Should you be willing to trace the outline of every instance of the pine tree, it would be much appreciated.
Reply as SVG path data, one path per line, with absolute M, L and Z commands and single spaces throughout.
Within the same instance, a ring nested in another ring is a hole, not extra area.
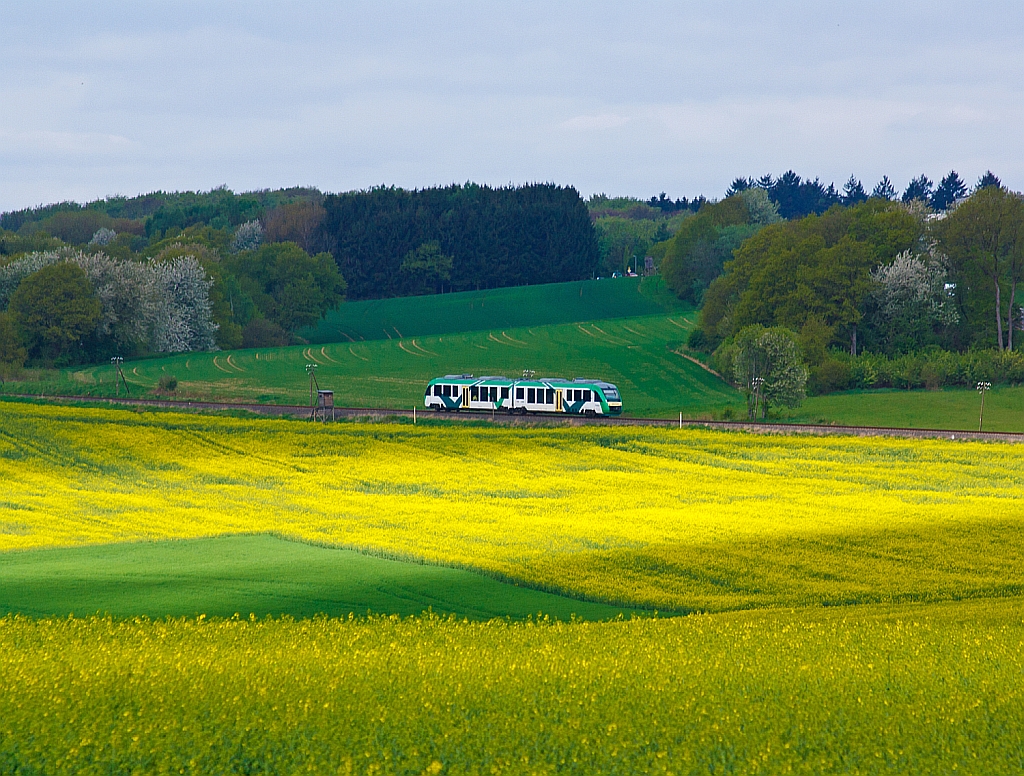
M 967 188 L 959 176 L 955 171 L 951 171 L 942 180 L 931 199 L 931 204 L 934 209 L 940 211 L 946 211 L 947 209 L 965 196 L 967 192 Z
M 911 180 L 906 189 L 902 197 L 902 201 L 908 204 L 916 200 L 930 203 L 933 191 L 933 182 L 923 174 Z
M 849 206 L 854 205 L 867 199 L 867 195 L 860 181 L 852 174 L 843 188 L 843 194 L 842 201 L 844 205 Z
M 882 180 L 872 189 L 871 197 L 880 199 L 893 200 L 897 198 L 897 192 L 887 175 L 883 176 Z

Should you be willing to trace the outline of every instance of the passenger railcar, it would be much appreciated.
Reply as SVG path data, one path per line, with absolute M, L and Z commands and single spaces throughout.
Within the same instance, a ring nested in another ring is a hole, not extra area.
M 425 406 L 436 411 L 458 412 L 465 410 L 500 411 L 517 414 L 536 413 L 550 413 L 594 416 L 601 415 L 619 415 L 622 411 L 622 401 L 616 385 L 602 381 L 579 378 L 568 380 L 561 378 L 534 378 L 512 379 L 501 376 L 476 377 L 466 374 L 438 377 L 430 381 L 425 392 Z

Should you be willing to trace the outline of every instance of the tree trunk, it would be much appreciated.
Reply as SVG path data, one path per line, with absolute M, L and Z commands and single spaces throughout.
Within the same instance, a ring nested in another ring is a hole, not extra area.
M 1015 278 L 1011 283 L 1011 292 L 1007 320 L 1007 350 L 1012 351 L 1013 349 L 1014 311 L 1014 302 L 1017 282 Z
M 850 352 L 851 356 L 856 357 L 857 353 L 857 327 L 854 323 L 851 330 L 851 347 Z
M 1000 352 L 1004 350 L 1001 310 L 1001 292 L 998 278 L 995 278 L 995 307 L 998 345 Z

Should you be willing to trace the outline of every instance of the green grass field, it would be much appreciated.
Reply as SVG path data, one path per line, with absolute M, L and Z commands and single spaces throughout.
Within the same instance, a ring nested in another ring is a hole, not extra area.
M 172 375 L 178 379 L 177 398 L 300 404 L 309 402 L 309 382 L 304 366 L 318 363 L 317 379 L 321 387 L 334 390 L 337 406 L 407 408 L 423 405 L 423 389 L 430 378 L 450 373 L 519 375 L 525 369 L 534 369 L 538 375 L 602 378 L 618 385 L 623 395 L 625 414 L 637 416 L 671 416 L 681 411 L 695 415 L 721 413 L 727 406 L 738 412 L 744 405 L 739 393 L 715 376 L 674 352 L 692 324 L 692 314 L 661 314 L 642 317 L 567 324 L 313 346 L 191 354 L 126 363 L 123 370 L 135 396 L 155 396 L 161 376 Z M 70 393 L 78 395 L 114 396 L 114 373 L 110 364 L 65 371 L 54 380 L 6 384 L 8 393 Z
M 920 390 L 902 391 L 893 389 L 847 392 L 807 398 L 799 409 L 785 412 L 783 417 L 793 422 L 806 423 L 824 422 L 845 425 L 863 425 L 889 427 L 928 428 L 959 430 L 978 430 L 980 398 L 976 390 L 951 388 L 937 391 Z M 1024 386 L 996 385 L 985 397 L 984 431 L 1024 432 Z
M 263 535 L 190 540 L 147 542 L 0 553 L 0 615 L 11 613 L 41 616 L 108 614 L 118 617 L 210 616 L 289 615 L 296 617 L 364 615 L 371 613 L 418 615 L 428 610 L 476 620 L 506 617 L 521 618 L 543 614 L 556 618 L 611 619 L 631 611 L 572 599 L 505 583 L 464 570 L 383 559 L 352 551 L 318 547 Z
M 416 337 L 482 330 L 507 329 L 653 315 L 658 313 L 685 311 L 689 309 L 668 291 L 659 276 L 647 279 L 631 278 L 597 280 L 495 289 L 447 294 L 351 302 L 328 314 L 316 328 L 303 332 L 305 338 L 316 344 Z

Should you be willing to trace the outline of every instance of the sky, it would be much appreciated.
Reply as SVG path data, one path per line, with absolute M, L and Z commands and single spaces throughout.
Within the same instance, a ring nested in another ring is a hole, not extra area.
M 990 168 L 1012 189 L 1024 190 L 1024 2 L 1010 1 L 712 2 L 497 2 L 229 2 L 222 0 L 60 2 L 3 0 L 0 58 L 0 212 L 67 199 L 81 201 L 160 190 L 206 190 L 223 184 L 236 191 L 305 185 L 336 192 L 386 185 L 415 188 L 469 181 L 497 185 L 548 182 L 573 186 L 583 195 L 720 197 L 735 177 L 795 172 L 841 186 L 853 173 L 869 189 L 885 174 L 901 189 L 920 173 L 936 181 L 953 168 L 970 184 Z

